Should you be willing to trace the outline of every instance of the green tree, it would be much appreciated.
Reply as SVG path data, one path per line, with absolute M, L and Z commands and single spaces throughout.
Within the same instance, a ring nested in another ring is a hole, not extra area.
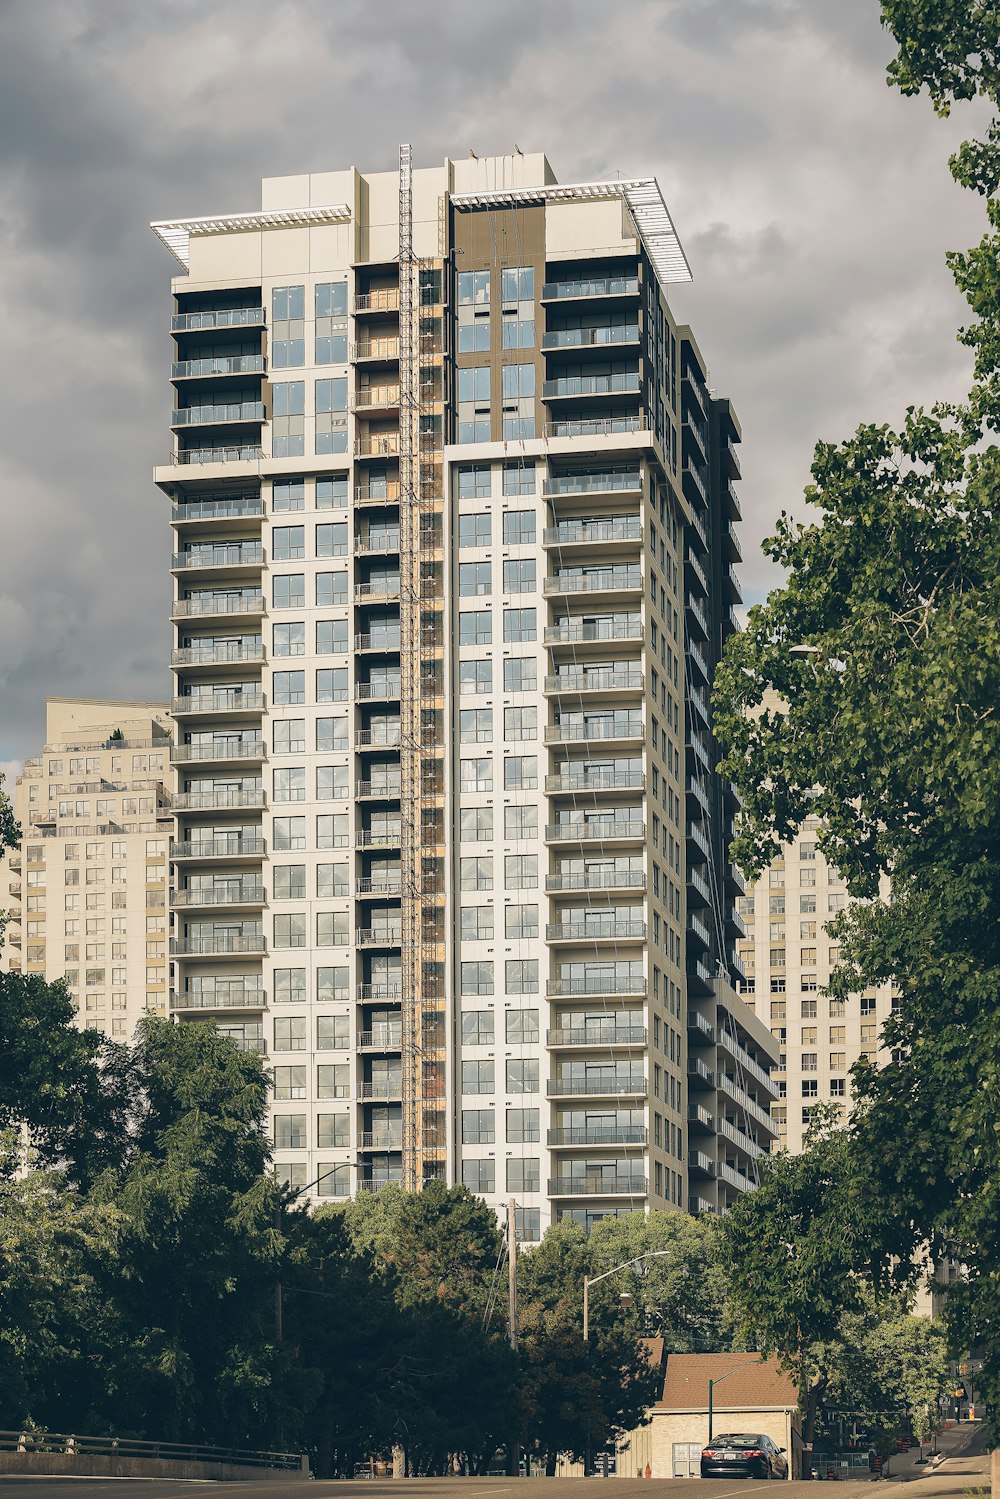
M 5 776 L 0 772 L 0 858 L 4 857 L 8 850 L 17 849 L 20 845 L 22 830 L 15 817 L 12 804 L 4 789 Z

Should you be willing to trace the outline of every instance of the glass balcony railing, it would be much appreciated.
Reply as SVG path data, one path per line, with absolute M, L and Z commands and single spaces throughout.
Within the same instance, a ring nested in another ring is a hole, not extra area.
M 542 345 L 543 350 L 563 348 L 575 348 L 637 343 L 640 335 L 638 324 L 626 325 L 617 325 L 581 327 L 549 331 L 543 334 Z
M 596 542 L 641 542 L 643 538 L 642 522 L 640 516 L 616 519 L 565 521 L 554 527 L 546 528 L 543 533 L 544 544 L 556 546 Z
M 193 693 L 172 698 L 171 711 L 176 714 L 262 711 L 264 706 L 264 694 L 259 690 L 225 691 L 200 694 Z
M 548 1179 L 548 1196 L 617 1196 L 644 1197 L 648 1189 L 647 1179 L 640 1175 L 617 1175 L 613 1176 L 562 1177 Z
M 645 872 L 640 868 L 602 868 L 568 871 L 556 871 L 546 877 L 545 886 L 547 893 L 559 893 L 575 891 L 608 890 L 643 890 L 646 884 Z
M 572 941 L 645 940 L 646 924 L 642 921 L 633 921 L 608 919 L 603 921 L 595 920 L 584 922 L 555 922 L 546 925 L 545 934 L 547 941 Z
M 252 496 L 219 497 L 207 500 L 195 500 L 173 505 L 172 520 L 179 523 L 212 519 L 222 519 L 248 517 L 261 517 L 264 513 L 263 501 L 260 496 Z
M 601 396 L 613 394 L 638 394 L 641 388 L 639 372 L 628 371 L 619 373 L 565 376 L 543 381 L 542 399 Z
M 593 1125 L 558 1127 L 547 1130 L 547 1143 L 550 1147 L 569 1146 L 586 1146 L 646 1145 L 649 1132 L 641 1125 Z
M 263 354 L 251 354 L 198 358 L 173 363 L 171 369 L 171 378 L 181 379 L 215 375 L 226 375 L 250 373 L 263 373 L 265 365 Z
M 577 620 L 571 617 L 562 620 L 544 630 L 544 641 L 546 645 L 566 643 L 593 642 L 616 640 L 640 640 L 644 637 L 641 617 L 636 615 L 631 617 L 612 616 Z
M 264 456 L 262 447 L 258 444 L 233 444 L 229 445 L 176 449 L 169 459 L 169 464 L 182 465 L 245 462 L 255 462 L 261 460 Z
M 263 422 L 265 418 L 265 409 L 263 403 L 258 401 L 247 401 L 180 408 L 173 412 L 171 425 L 175 427 L 198 425 L 209 425 L 244 422 Z
M 646 1096 L 647 1082 L 644 1076 L 626 1074 L 622 1075 L 606 1074 L 605 1075 L 555 1076 L 548 1081 L 546 1092 L 548 1097 L 572 1096 L 603 1097 L 628 1096 Z
M 173 569 L 182 569 L 262 566 L 264 559 L 263 549 L 259 541 L 204 547 L 193 547 L 174 554 L 172 560 Z
M 591 418 L 562 418 L 547 422 L 544 427 L 544 436 L 551 438 L 572 438 L 621 435 L 635 433 L 644 430 L 645 422 L 639 415 L 626 414 L 612 417 L 606 416 Z
M 171 321 L 171 332 L 184 332 L 207 329 L 263 326 L 265 318 L 264 309 L 260 306 L 228 309 L 202 310 L 172 315 Z
M 579 299 L 592 297 L 615 296 L 634 296 L 639 294 L 638 276 L 614 276 L 608 277 L 561 280 L 544 284 L 542 288 L 542 300 Z
M 593 692 L 642 691 L 644 678 L 642 671 L 618 670 L 588 670 L 572 671 L 567 670 L 544 678 L 544 691 L 551 694 Z
M 609 841 L 642 839 L 646 833 L 643 821 L 616 818 L 599 822 L 559 823 L 545 825 L 545 839 L 550 842 L 573 841 Z
M 621 592 L 642 590 L 642 574 L 640 568 L 628 568 L 614 567 L 575 571 L 561 571 L 543 579 L 543 595 L 550 596 L 590 592 Z
M 642 491 L 642 480 L 639 471 L 616 471 L 596 473 L 587 473 L 556 475 L 544 481 L 543 492 L 548 495 L 569 495 L 595 492 Z

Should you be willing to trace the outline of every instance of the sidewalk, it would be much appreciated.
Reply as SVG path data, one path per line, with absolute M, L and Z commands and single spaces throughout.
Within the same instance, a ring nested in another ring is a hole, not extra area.
M 985 1448 L 982 1422 L 962 1424 L 938 1433 L 938 1456 L 922 1464 L 917 1463 L 918 1449 L 891 1457 L 886 1481 L 893 1483 L 920 1483 L 920 1499 L 959 1499 L 970 1488 L 990 1488 L 990 1457 Z

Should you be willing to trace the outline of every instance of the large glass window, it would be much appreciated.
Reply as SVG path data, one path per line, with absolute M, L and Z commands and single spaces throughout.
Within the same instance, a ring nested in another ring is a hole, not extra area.
M 520 545 L 533 544 L 536 539 L 536 523 L 535 512 L 530 510 L 506 511 L 503 518 L 503 540 L 505 545 Z
M 490 1094 L 494 1092 L 494 1063 L 491 1059 L 483 1061 L 462 1061 L 462 1093 L 470 1095 Z
M 299 559 L 305 557 L 304 526 L 273 526 L 272 531 L 272 561 Z
M 272 486 L 272 511 L 276 513 L 304 510 L 305 502 L 305 482 L 303 478 L 291 478 L 283 480 L 274 480 Z
M 490 437 L 490 366 L 461 367 L 457 374 L 458 398 L 458 443 L 487 442 Z
M 270 340 L 270 361 L 273 368 L 302 366 L 305 362 L 304 325 L 304 285 L 272 288 L 272 297 Z
M 516 460 L 505 462 L 503 469 L 503 492 L 505 496 L 532 495 L 536 493 L 536 468 L 534 460 Z
M 492 689 L 492 663 L 488 660 L 470 660 L 459 662 L 459 691 L 464 694 L 489 694 Z
M 504 609 L 503 614 L 503 633 L 505 642 L 514 643 L 537 640 L 537 630 L 536 611 L 533 607 L 523 609 Z
M 492 1011 L 483 1010 L 461 1012 L 461 1036 L 464 1045 L 494 1045 L 494 1020 Z
M 481 611 L 459 611 L 459 643 L 463 645 L 486 645 L 492 643 L 492 617 L 489 610 Z
M 507 560 L 503 562 L 503 590 L 505 594 L 514 594 L 534 591 L 536 584 L 536 566 L 534 558 Z
M 272 384 L 272 418 L 271 423 L 272 455 L 276 457 L 304 456 L 304 416 L 305 382 L 300 380 Z
M 533 363 L 522 363 L 502 366 L 503 434 L 504 440 L 532 439 L 535 435 L 535 368 Z
M 276 704 L 286 704 L 301 703 L 305 701 L 305 694 L 304 671 L 275 671 L 272 675 L 272 702 Z
M 530 267 L 504 268 L 501 273 L 501 292 L 503 335 L 503 349 L 521 349 L 534 347 L 534 270 Z
M 459 516 L 459 547 L 478 547 L 489 546 L 491 542 L 491 519 L 488 512 Z
M 347 429 L 346 422 L 347 400 L 347 376 L 315 381 L 315 450 L 317 454 L 344 453 L 347 449 Z
M 348 556 L 347 526 L 346 522 L 321 523 L 315 527 L 316 553 L 317 558 Z
M 274 1051 L 306 1051 L 306 1017 L 279 1017 L 274 1019 Z
M 318 607 L 329 607 L 348 603 L 348 575 L 346 569 L 335 572 L 317 572 L 315 582 L 315 602 Z
M 303 574 L 275 575 L 272 580 L 272 600 L 274 609 L 303 608 L 305 604 L 305 580 Z
M 318 283 L 315 288 L 315 364 L 342 364 L 347 362 L 347 281 L 329 283 Z
M 462 499 L 489 498 L 491 494 L 491 466 L 487 464 L 475 464 L 462 466 L 458 471 L 458 497 Z
M 461 563 L 458 570 L 459 595 L 464 597 L 477 596 L 489 596 L 491 592 L 491 565 L 489 561 Z
M 462 1143 L 470 1144 L 495 1143 L 495 1115 L 493 1109 L 463 1109 L 462 1114 Z
M 493 837 L 493 809 L 489 807 L 483 808 L 464 808 L 460 810 L 460 836 L 463 841 L 491 841 Z

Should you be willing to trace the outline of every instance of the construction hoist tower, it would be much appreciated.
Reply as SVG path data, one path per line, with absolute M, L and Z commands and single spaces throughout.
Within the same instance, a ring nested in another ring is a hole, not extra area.
M 443 583 L 443 425 L 444 281 L 441 261 L 419 259 L 414 252 L 411 146 L 403 144 L 399 152 L 399 276 L 401 656 L 402 959 L 403 1187 L 412 1191 L 445 1174 L 447 1134 L 445 1120 L 444 744 Z

